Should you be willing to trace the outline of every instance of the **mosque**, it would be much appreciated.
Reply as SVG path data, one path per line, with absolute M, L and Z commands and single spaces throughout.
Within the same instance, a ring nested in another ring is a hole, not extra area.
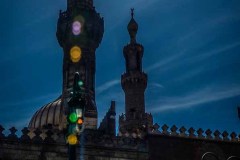
M 32 117 L 28 127 L 22 128 L 22 135 L 19 137 L 15 134 L 17 130 L 14 127 L 10 128 L 10 135 L 3 134 L 4 129 L 0 124 L 0 160 L 67 160 L 71 153 L 66 138 L 68 123 L 69 101 L 71 97 L 75 82 L 75 73 L 78 73 L 84 85 L 85 100 L 84 123 L 84 130 L 81 134 L 76 146 L 76 159 L 93 160 L 240 160 L 240 136 L 235 133 L 231 133 L 215 131 L 190 128 L 172 126 L 153 124 L 153 116 L 145 111 L 145 98 L 144 94 L 147 87 L 148 78 L 147 73 L 143 73 L 142 59 L 143 61 L 144 48 L 136 39 L 138 28 L 138 24 L 134 18 L 134 9 L 131 9 L 131 17 L 127 27 L 130 38 L 130 42 L 123 48 L 123 57 L 125 58 L 126 70 L 121 76 L 121 85 L 125 95 L 125 112 L 118 117 L 116 117 L 115 102 L 111 101 L 109 109 L 98 127 L 98 113 L 95 98 L 95 87 L 96 55 L 97 49 L 101 43 L 104 32 L 104 20 L 96 10 L 92 0 L 67 0 L 67 8 L 65 12 L 60 11 L 59 16 L 56 35 L 60 46 L 63 50 L 63 63 L 62 74 L 63 82 L 61 95 L 53 101 L 40 108 Z M 119 118 L 119 129 L 116 135 L 116 119 Z

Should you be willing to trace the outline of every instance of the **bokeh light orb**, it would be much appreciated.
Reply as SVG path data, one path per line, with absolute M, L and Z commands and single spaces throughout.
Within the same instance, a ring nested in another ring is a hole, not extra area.
M 76 113 L 72 113 L 69 115 L 69 119 L 71 123 L 75 123 L 78 119 L 77 114 Z
M 70 51 L 70 55 L 71 61 L 75 63 L 79 61 L 81 58 L 82 53 L 81 49 L 77 46 L 73 46 L 75 47 L 72 47 Z
M 67 138 L 67 142 L 71 145 L 76 145 L 78 141 L 77 136 L 73 134 L 70 134 Z
M 83 121 L 80 117 L 77 122 L 80 126 L 81 125 L 83 124 Z
M 83 86 L 84 82 L 83 84 L 83 81 L 79 81 L 78 84 L 80 87 Z
M 78 35 L 81 33 L 81 28 L 82 26 L 80 22 L 78 21 L 74 21 L 72 25 L 72 33 L 77 36 Z

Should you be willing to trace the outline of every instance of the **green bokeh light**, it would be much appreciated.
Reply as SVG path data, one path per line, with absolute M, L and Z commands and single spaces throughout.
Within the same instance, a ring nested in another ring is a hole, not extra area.
M 79 81 L 78 84 L 80 87 L 83 86 L 83 81 Z
M 71 123 L 75 123 L 76 122 L 78 118 L 76 113 L 72 113 L 69 115 L 69 119 Z

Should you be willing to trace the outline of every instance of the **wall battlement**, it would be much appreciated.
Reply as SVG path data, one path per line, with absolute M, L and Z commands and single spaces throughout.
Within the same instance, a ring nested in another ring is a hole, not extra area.
M 165 124 L 160 128 L 158 124 L 154 124 L 148 131 L 148 134 L 167 136 L 174 137 L 178 137 L 194 139 L 201 139 L 205 140 L 218 141 L 233 142 L 240 143 L 240 134 L 238 134 L 234 132 L 228 133 L 227 131 L 221 132 L 217 130 L 213 131 L 209 129 L 208 128 L 205 132 L 204 130 L 200 128 L 196 130 L 192 127 L 188 129 L 186 129 L 183 125 L 180 129 L 174 125 L 170 128 Z M 26 127 L 21 130 L 22 134 L 19 136 L 16 134 L 17 130 L 14 126 L 9 129 L 10 133 L 8 135 L 3 133 L 4 129 L 0 124 L 0 141 L 15 141 L 24 142 L 29 141 L 43 143 L 50 143 L 48 142 L 55 143 L 65 143 L 65 138 L 62 132 L 60 131 L 54 130 L 54 132 L 51 128 L 47 129 L 40 130 L 38 129 L 34 129 L 30 130 Z M 104 135 L 97 135 L 103 138 L 116 137 L 115 139 L 118 140 L 124 138 L 142 139 L 145 137 L 141 136 L 137 136 L 137 133 L 129 133 L 125 132 L 127 133 L 122 133 L 118 136 L 110 136 L 108 137 Z M 90 133 L 91 137 L 90 139 L 95 141 L 94 138 L 94 133 Z M 89 138 L 89 134 L 88 136 L 85 138 Z
M 226 130 L 222 133 L 217 130 L 213 132 L 209 128 L 205 131 L 201 128 L 197 130 L 193 128 L 186 129 L 185 127 L 177 128 L 174 124 L 170 129 L 167 125 L 163 125 L 161 128 L 157 123 L 148 129 L 147 135 L 138 137 L 136 133 L 126 133 L 116 136 L 105 134 L 99 130 L 85 130 L 80 138 L 80 143 L 78 146 L 78 156 L 80 156 L 81 146 L 83 149 L 85 158 L 89 160 L 92 156 L 101 158 L 104 157 L 109 157 L 109 153 L 112 157 L 119 158 L 145 160 L 149 158 L 154 159 L 165 156 L 164 152 L 159 153 L 154 150 L 159 149 L 173 150 L 173 156 L 168 158 L 171 160 L 175 157 L 191 154 L 189 160 L 195 157 L 200 157 L 204 154 L 210 151 L 221 156 L 239 156 L 240 136 L 233 132 L 229 134 Z M 42 160 L 50 158 L 54 159 L 56 157 L 60 160 L 67 160 L 68 155 L 67 152 L 68 149 L 63 132 L 51 129 L 51 127 L 41 130 L 38 129 L 30 130 L 26 127 L 21 130 L 22 134 L 18 135 L 16 134 L 17 130 L 13 127 L 9 128 L 10 134 L 3 134 L 4 129 L 0 124 L 0 160 L 12 160 L 17 159 L 22 160 L 24 159 L 33 160 L 37 159 Z M 183 150 L 183 146 L 188 147 L 184 152 L 190 152 L 187 154 L 180 154 Z M 22 156 L 17 157 L 18 154 Z M 163 146 L 159 144 L 164 144 Z M 188 160 L 185 156 L 184 158 Z
M 217 130 L 213 131 L 209 129 L 208 128 L 205 132 L 202 128 L 200 128 L 197 130 L 196 130 L 192 127 L 188 129 L 187 129 L 183 126 L 180 128 L 176 127 L 176 125 L 174 125 L 170 128 L 165 124 L 160 128 L 161 127 L 157 124 L 155 124 L 148 130 L 148 134 L 160 135 L 164 136 L 177 137 L 187 138 L 194 139 L 201 139 L 205 140 L 218 141 L 233 142 L 240 143 L 240 134 L 238 134 L 234 132 L 228 133 L 227 131 L 221 132 Z M 125 132 L 127 133 L 120 133 L 120 136 L 126 137 L 130 137 L 134 138 L 139 137 L 137 138 L 142 137 L 136 133 L 129 133 Z

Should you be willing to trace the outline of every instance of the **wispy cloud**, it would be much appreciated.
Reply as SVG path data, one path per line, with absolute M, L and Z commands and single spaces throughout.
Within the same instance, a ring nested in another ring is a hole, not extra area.
M 33 114 L 36 109 L 36 108 L 33 107 L 39 107 L 38 105 L 45 103 L 46 103 L 57 98 L 60 94 L 58 93 L 51 93 L 53 94 L 42 95 L 44 96 L 39 96 L 32 98 L 28 98 L 28 99 L 16 102 L 11 102 L 3 104 L 1 104 L 0 109 L 0 124 L 3 124 L 5 128 L 9 128 L 13 126 L 17 127 L 20 129 L 23 127 L 27 126 L 28 123 Z M 9 108 L 11 108 L 11 109 L 16 112 L 9 112 Z M 9 118 L 11 117 L 17 117 L 17 121 L 16 119 Z
M 155 87 L 160 88 L 164 88 L 164 86 L 163 85 L 159 83 L 153 82 L 154 83 L 150 83 L 149 86 L 152 87 L 157 88 Z
M 96 89 L 97 94 L 99 94 L 107 90 L 112 87 L 118 85 L 116 84 L 120 84 L 120 80 L 118 79 L 113 80 L 109 81 L 98 87 Z
M 188 56 L 188 58 L 184 58 L 184 60 L 182 57 L 183 55 L 190 54 L 185 51 L 182 52 L 178 54 L 176 54 L 166 59 L 164 59 L 148 67 L 147 67 L 146 71 L 149 72 L 156 69 L 160 69 L 161 67 L 161 71 L 168 71 L 171 69 L 184 65 L 192 63 L 196 63 L 200 61 L 204 60 L 212 56 L 214 56 L 231 50 L 235 48 L 240 46 L 240 42 L 238 41 L 230 44 L 227 44 L 224 46 L 219 47 L 205 52 L 193 54 Z M 179 58 L 182 58 L 182 59 L 180 61 Z M 228 53 L 231 54 L 231 52 Z
M 176 6 L 178 5 L 169 5 L 167 0 L 161 0 L 161 6 L 157 5 L 156 4 L 156 3 L 160 3 L 160 0 L 150 0 L 152 1 L 146 0 L 130 0 L 132 1 L 127 0 L 124 0 L 120 1 L 117 2 L 113 1 L 107 3 L 111 3 L 111 8 L 109 8 L 107 10 L 108 13 L 110 9 L 111 11 L 111 20 L 109 21 L 114 21 L 114 23 L 111 23 L 111 27 L 110 25 L 107 31 L 106 29 L 106 32 L 113 32 L 115 28 L 123 24 L 123 22 L 127 19 L 129 19 L 130 15 L 130 8 L 132 8 L 136 7 L 135 13 L 138 15 L 144 14 L 148 14 L 148 10 L 151 10 L 156 7 L 159 8 L 164 9 Z M 103 10 L 104 13 L 106 11 L 106 6 Z M 108 14 L 109 15 L 110 14 L 105 13 L 106 14 L 102 13 L 105 15 L 106 18 Z M 107 2 L 97 2 L 100 3 L 105 3 Z M 119 16 L 119 13 L 122 13 L 121 16 Z M 127 13 L 129 16 L 126 16 Z M 118 6 L 122 6 L 121 7 L 117 7 Z M 107 5 L 102 5 L 105 6 Z M 115 7 L 113 6 L 117 6 Z M 117 18 L 117 22 L 116 20 Z
M 198 54 L 198 56 L 192 57 L 194 58 L 190 60 L 193 61 L 198 61 L 203 60 L 209 57 L 219 54 L 223 52 L 225 52 L 240 46 L 240 41 L 239 41 L 229 44 L 226 45 L 218 48 L 216 48 L 207 52 Z
M 205 52 L 206 53 L 201 53 L 195 50 L 204 48 L 212 41 L 216 41 L 216 37 L 214 35 L 207 38 L 205 37 L 200 37 L 203 35 L 210 35 L 214 33 L 213 30 L 216 30 L 219 26 L 220 25 L 228 22 L 233 20 L 237 20 L 240 18 L 235 15 L 229 14 L 222 14 L 222 15 L 215 17 L 209 17 L 205 19 L 204 20 L 194 24 L 191 28 L 187 29 L 176 41 L 175 44 L 175 48 L 178 46 L 183 48 L 185 50 L 180 53 L 177 53 L 177 52 L 173 50 L 173 55 L 166 59 L 161 59 L 156 63 L 147 67 L 146 71 L 150 72 L 150 71 L 161 68 L 161 71 L 166 71 L 174 67 L 191 62 L 203 60 L 207 58 L 232 49 L 239 46 L 240 42 L 239 41 L 228 44 L 224 45 L 226 46 L 221 46 Z M 193 45 L 189 45 L 192 41 Z M 194 54 L 190 54 L 194 52 L 196 52 Z M 188 58 L 184 58 L 182 57 L 187 57 Z
M 203 66 L 198 66 L 198 67 L 191 70 L 183 73 L 179 76 L 173 79 L 174 82 L 184 81 L 188 79 L 193 78 L 195 76 L 197 76 L 202 73 L 210 69 L 214 69 L 212 68 L 206 68 L 206 66 L 202 65 Z
M 11 102 L 4 104 L 3 103 L 1 108 L 13 106 L 20 106 L 29 104 L 33 103 L 40 102 L 51 99 L 56 98 L 62 94 L 59 93 L 50 93 L 52 94 L 42 95 L 44 96 L 39 96 L 32 98 L 31 98 L 24 100 L 16 102 Z
M 186 54 L 186 50 L 184 50 L 179 53 L 177 53 L 165 59 L 163 59 L 152 65 L 148 66 L 145 70 L 148 72 L 153 71 L 151 70 L 157 69 L 161 67 L 165 66 L 172 63 L 174 61 L 181 57 L 182 55 Z
M 192 93 L 188 95 L 184 96 L 176 97 L 172 97 L 166 98 L 162 97 L 162 100 L 160 100 L 156 103 L 158 104 L 157 106 L 152 108 L 151 111 L 152 112 L 158 112 L 167 111 L 175 109 L 184 109 L 197 106 L 198 105 L 215 101 L 217 101 L 233 97 L 238 96 L 240 95 L 240 88 L 236 86 L 235 86 L 231 88 L 224 88 L 214 89 L 208 88 L 202 89 L 202 90 L 195 93 Z
M 200 37 L 202 33 L 210 32 L 211 31 L 212 33 L 212 30 L 217 28 L 219 25 L 220 24 L 228 22 L 230 20 L 238 18 L 238 19 L 240 18 L 234 15 L 229 15 L 223 14 L 223 15 L 215 17 L 209 17 L 205 19 L 203 20 L 205 21 L 198 21 L 201 23 L 196 23 L 196 24 L 192 26 L 190 30 L 188 29 L 184 35 L 180 36 L 177 43 L 180 43 L 187 42 L 187 43 L 193 39 L 194 37 L 199 38 L 199 35 Z M 210 38 L 209 36 L 208 39 Z

